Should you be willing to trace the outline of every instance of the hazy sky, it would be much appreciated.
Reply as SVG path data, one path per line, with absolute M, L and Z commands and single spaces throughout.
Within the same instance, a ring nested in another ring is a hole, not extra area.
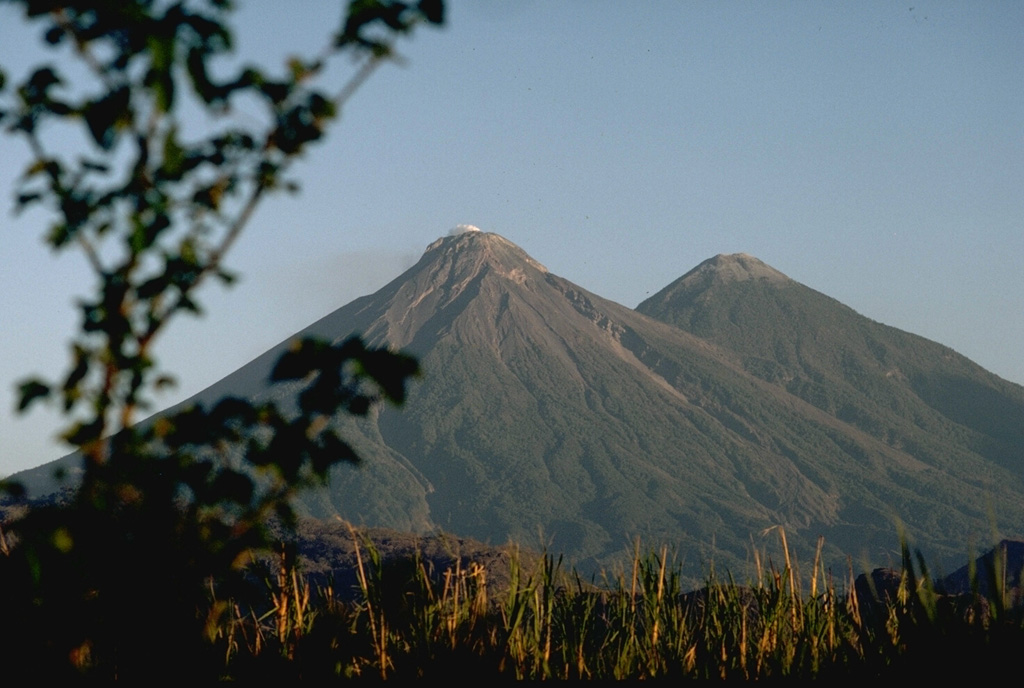
M 451 1 L 443 30 L 422 29 L 400 45 L 405 65 L 386 65 L 356 94 L 330 136 L 294 169 L 304 188 L 299 196 L 274 198 L 262 207 L 228 262 L 243 278 L 229 291 L 213 285 L 201 295 L 208 312 L 201 320 L 177 322 L 157 349 L 161 361 L 180 377 L 178 392 L 160 397 L 166 405 L 192 394 L 328 312 L 383 285 L 415 261 L 427 244 L 462 222 L 507 236 L 555 273 L 630 308 L 715 253 L 746 252 L 873 319 L 937 340 L 1011 381 L 1024 379 L 1024 2 L 549 2 Z M 90 278 L 77 255 L 52 256 L 41 242 L 45 214 L 12 215 L 10 190 L 26 159 L 22 141 L 0 138 L 0 475 L 51 460 L 67 452 L 52 439 L 59 418 L 40 409 L 14 421 L 14 384 L 27 375 L 66 373 L 68 340 L 78 325 L 73 298 L 89 292 Z M 289 54 L 307 54 L 323 45 L 341 15 L 339 2 L 239 2 L 236 42 L 245 58 L 276 67 Z M 7 4 L 0 5 L 0 61 L 15 81 L 39 61 L 39 28 L 25 25 Z

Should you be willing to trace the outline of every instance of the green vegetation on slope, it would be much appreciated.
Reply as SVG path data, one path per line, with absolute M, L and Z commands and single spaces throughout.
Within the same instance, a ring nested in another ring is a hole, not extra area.
M 738 254 L 710 259 L 638 306 L 640 312 L 694 334 L 736 355 L 747 372 L 807 402 L 834 420 L 831 439 L 848 459 L 861 463 L 861 470 L 849 471 L 836 464 L 824 472 L 843 495 L 840 519 L 859 529 L 864 511 L 875 511 L 902 520 L 934 555 L 944 558 L 955 555 L 957 544 L 978 538 L 977 525 L 999 516 L 998 526 L 1019 533 L 1023 525 L 1012 492 L 1021 490 L 1024 473 L 1024 388 L 996 377 L 945 346 L 873 321 L 826 296 L 789 279 L 748 255 Z M 833 454 L 808 445 L 810 434 L 779 446 L 786 455 L 803 457 Z M 867 485 L 856 475 L 864 470 L 882 478 Z M 830 539 L 845 540 L 840 533 L 826 531 Z

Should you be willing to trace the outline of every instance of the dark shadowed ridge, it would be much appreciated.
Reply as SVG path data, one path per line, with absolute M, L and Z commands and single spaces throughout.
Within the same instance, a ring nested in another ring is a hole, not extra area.
M 373 343 L 404 349 L 419 357 L 424 376 L 414 383 L 404 409 L 380 408 L 363 421 L 339 416 L 345 435 L 365 459 L 361 468 L 341 467 L 329 487 L 305 498 L 307 514 L 421 533 L 438 529 L 498 545 L 511 539 L 565 553 L 587 572 L 622 561 L 639 536 L 647 546 L 672 545 L 696 583 L 711 562 L 746 576 L 753 547 L 779 557 L 777 526 L 784 526 L 791 546 L 809 564 L 819 535 L 825 535 L 827 560 L 845 572 L 848 553 L 856 562 L 886 564 L 899 554 L 898 520 L 915 543 L 938 561 L 963 561 L 968 541 L 984 542 L 992 531 L 992 513 L 1007 534 L 1024 532 L 1024 487 L 1020 460 L 1022 391 L 935 343 L 872 322 L 747 255 L 719 256 L 704 263 L 634 310 L 607 301 L 547 271 L 518 247 L 494 233 L 469 232 L 433 242 L 416 265 L 376 293 L 348 304 L 301 332 L 339 341 L 357 332 Z M 265 395 L 267 374 L 287 341 L 195 397 L 208 402 L 226 394 Z
M 974 562 L 955 571 L 939 581 L 939 590 L 949 594 L 970 594 L 976 591 L 989 600 L 1001 595 L 1008 606 L 1020 606 L 1024 600 L 1024 587 L 1022 587 L 1022 575 L 1024 575 L 1024 541 L 1016 540 L 1003 540 L 996 547 L 974 560 Z

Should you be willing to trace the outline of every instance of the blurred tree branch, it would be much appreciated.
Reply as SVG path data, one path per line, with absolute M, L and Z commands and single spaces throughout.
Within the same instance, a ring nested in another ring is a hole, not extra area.
M 357 458 L 329 421 L 338 412 L 364 414 L 377 401 L 402 402 L 407 379 L 417 371 L 414 359 L 352 339 L 341 344 L 303 341 L 277 364 L 271 382 L 303 381 L 296 415 L 269 401 L 226 399 L 209 408 L 194 407 L 138 426 L 139 413 L 150 408 L 149 393 L 175 381 L 152 357 L 153 341 L 182 313 L 200 313 L 197 290 L 209 279 L 234 281 L 223 260 L 266 196 L 298 188 L 285 174 L 295 159 L 324 137 L 347 100 L 381 63 L 393 57 L 393 42 L 419 25 L 443 23 L 441 1 L 354 0 L 322 52 L 307 59 L 292 58 L 281 76 L 249 64 L 228 70 L 221 59 L 234 48 L 228 0 L 56 2 L 49 0 L 0 0 L 19 5 L 29 20 L 43 24 L 47 44 L 67 48 L 92 82 L 72 81 L 58 62 L 41 65 L 17 84 L 0 68 L 0 123 L 5 133 L 24 138 L 32 156 L 15 189 L 17 210 L 41 206 L 53 216 L 45 238 L 54 251 L 81 250 L 96 278 L 96 291 L 80 302 L 81 326 L 71 343 L 72 363 L 67 373 L 55 380 L 28 379 L 20 385 L 20 411 L 43 399 L 58 402 L 70 421 L 62 437 L 86 457 L 83 482 L 70 504 L 60 509 L 35 509 L 12 527 L 17 543 L 3 560 L 4 587 L 39 601 L 32 611 L 40 634 L 63 614 L 79 614 L 62 644 L 48 643 L 79 669 L 115 675 L 138 660 L 126 660 L 132 640 L 116 631 L 116 618 L 134 584 L 124 580 L 147 557 L 156 557 L 192 585 L 185 597 L 196 594 L 201 577 L 238 569 L 252 547 L 266 544 L 265 518 L 273 513 L 287 524 L 293 519 L 289 499 L 301 487 L 324 481 L 332 465 Z M 332 90 L 320 85 L 326 64 L 345 54 L 358 61 L 347 81 Z M 263 124 L 242 126 L 224 116 L 241 101 L 263 108 Z M 217 125 L 204 135 L 193 135 L 184 111 L 204 111 Z M 72 582 L 55 572 L 77 566 Z M 113 538 L 123 547 L 111 549 L 102 539 Z M 79 132 L 75 146 L 63 134 Z

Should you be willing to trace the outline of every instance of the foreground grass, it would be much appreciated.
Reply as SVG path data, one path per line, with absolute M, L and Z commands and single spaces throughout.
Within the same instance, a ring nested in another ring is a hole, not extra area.
M 311 588 L 284 556 L 268 586 L 268 606 L 261 612 L 214 599 L 214 606 L 231 609 L 207 629 L 208 636 L 224 657 L 224 678 L 266 678 L 272 675 L 317 679 L 337 676 L 382 679 L 437 676 L 503 677 L 513 679 L 650 679 L 683 677 L 725 679 L 880 677 L 976 676 L 1011 664 L 1024 638 L 1021 615 L 1007 603 L 998 580 L 985 589 L 1001 591 L 997 596 L 974 595 L 942 596 L 933 589 L 922 561 L 913 562 L 905 549 L 903 569 L 894 588 L 857 594 L 851 575 L 838 584 L 817 558 L 812 564 L 808 590 L 802 590 L 796 564 L 791 560 L 782 533 L 782 568 L 756 562 L 756 577 L 746 586 L 710 575 L 702 589 L 687 593 L 680 589 L 681 573 L 664 550 L 641 555 L 638 548 L 629 571 L 590 585 L 548 555 L 527 570 L 514 558 L 508 590 L 490 594 L 485 568 L 457 559 L 453 568 L 438 573 L 416 558 L 401 567 L 387 567 L 369 542 L 357 548 L 358 587 L 353 598 L 342 599 L 330 584 Z

